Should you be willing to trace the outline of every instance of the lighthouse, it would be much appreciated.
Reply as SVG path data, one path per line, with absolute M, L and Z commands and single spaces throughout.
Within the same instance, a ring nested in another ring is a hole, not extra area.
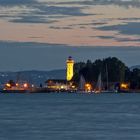
M 67 72 L 66 77 L 67 81 L 69 81 L 73 78 L 74 72 L 74 61 L 71 56 L 69 56 L 66 62 L 67 64 Z

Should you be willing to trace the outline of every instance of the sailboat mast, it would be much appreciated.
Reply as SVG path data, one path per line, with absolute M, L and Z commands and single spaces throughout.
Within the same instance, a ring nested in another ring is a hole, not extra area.
M 109 86 L 108 81 L 108 68 L 106 63 L 106 77 L 107 83 L 106 87 L 107 85 L 107 91 L 108 89 L 108 84 Z

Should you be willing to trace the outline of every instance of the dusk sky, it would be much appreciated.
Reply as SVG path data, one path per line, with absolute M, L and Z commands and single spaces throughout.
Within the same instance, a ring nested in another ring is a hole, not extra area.
M 76 62 L 82 61 L 86 61 L 88 59 L 94 60 L 111 56 L 117 57 L 123 61 L 129 66 L 140 65 L 140 0 L 0 0 L 0 71 L 8 71 L 31 70 L 48 70 L 65 68 L 65 62 L 68 56 L 72 56 Z

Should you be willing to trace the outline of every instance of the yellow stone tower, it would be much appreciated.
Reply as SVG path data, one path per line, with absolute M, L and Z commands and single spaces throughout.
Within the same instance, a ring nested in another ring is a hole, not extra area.
M 67 64 L 67 77 L 66 75 L 67 81 L 70 81 L 73 77 L 74 71 L 73 66 L 74 68 L 74 61 L 71 56 L 69 56 L 66 62 Z

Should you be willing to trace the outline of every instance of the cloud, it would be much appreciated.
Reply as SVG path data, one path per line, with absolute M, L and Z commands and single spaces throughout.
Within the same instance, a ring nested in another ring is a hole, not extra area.
M 26 41 L 47 42 L 71 44 L 80 46 L 81 44 L 85 45 L 87 44 L 93 46 L 100 45 L 111 46 L 114 42 L 114 46 L 127 46 L 132 45 L 137 46 L 139 41 L 137 38 L 133 37 L 129 39 L 126 35 L 140 35 L 139 23 L 137 22 L 140 20 L 139 15 L 139 9 L 137 8 L 128 9 L 113 5 L 106 6 L 105 4 L 126 3 L 132 3 L 132 1 L 112 0 L 66 0 L 68 1 L 62 0 L 54 0 L 52 3 L 52 0 L 37 0 L 39 1 L 31 0 L 13 0 L 12 2 L 9 0 L 0 0 L 2 3 L 0 10 L 0 15 L 1 19 L 6 19 L 4 22 L 1 20 L 1 24 L 4 30 L 4 34 L 1 36 L 1 40 Z M 17 29 L 16 32 L 15 37 L 10 33 L 12 28 Z M 124 37 L 113 37 L 118 33 Z M 140 1 L 134 0 L 133 3 L 136 3 Z M 134 10 L 133 14 L 131 16 L 131 10 Z M 95 36 L 96 37 L 92 40 L 91 36 Z M 19 24 L 21 23 L 31 23 L 29 24 Z M 46 24 L 37 24 L 39 23 L 48 23 Z M 99 6 L 104 4 L 105 6 Z M 38 38 L 35 36 L 41 36 Z M 64 35 L 65 39 L 62 39 Z M 23 31 L 26 32 L 24 35 Z M 71 5 L 75 3 L 76 5 Z M 93 6 L 97 4 L 98 6 Z M 13 21 L 14 23 L 9 23 Z M 6 26 L 9 28 L 4 28 Z M 18 24 L 14 24 L 15 22 Z
M 117 31 L 122 34 L 133 35 L 140 35 L 140 27 L 139 29 L 140 25 L 140 22 L 130 22 L 128 23 L 127 23 L 124 25 L 125 24 L 121 25 L 115 25 L 109 26 L 97 27 L 97 29 L 104 30 L 112 30 L 110 31 L 114 30 Z
M 72 29 L 74 28 L 69 27 L 59 27 L 55 26 L 51 26 L 48 28 L 55 29 L 69 29 L 67 30 Z
M 105 39 L 114 39 L 114 37 L 112 36 L 97 36 L 98 38 Z M 94 37 L 95 37 L 95 36 L 94 35 Z
M 86 14 L 82 13 L 80 8 L 76 7 L 65 7 L 49 6 L 44 6 L 40 5 L 38 6 L 32 7 L 34 10 L 34 8 L 37 9 L 25 15 L 23 14 L 19 14 L 16 19 L 11 20 L 9 20 L 13 22 L 30 23 L 50 23 L 58 21 L 56 20 L 60 18 L 65 18 L 67 16 L 85 16 L 90 14 Z M 61 15 L 61 17 L 57 16 L 57 19 L 56 16 L 54 20 L 54 16 L 56 15 Z
M 13 22 L 22 23 L 34 23 L 32 24 L 40 23 L 49 23 L 58 22 L 56 20 L 52 20 L 42 16 L 29 14 L 30 15 L 20 15 L 17 17 L 13 19 L 9 20 L 9 21 Z
M 1 11 L 0 17 L 9 19 L 9 21 L 13 22 L 30 23 L 50 23 L 55 22 L 57 21 L 53 19 L 56 18 L 54 19 L 64 18 L 70 16 L 84 16 L 89 15 L 91 14 L 84 13 L 82 12 L 82 8 L 78 7 L 72 7 L 58 6 L 52 5 L 54 6 L 50 6 L 47 4 L 45 4 L 41 2 L 38 2 L 34 0 L 12 0 L 14 1 L 7 0 L 3 0 L 0 2 L 1 6 L 1 7 L 5 7 L 5 9 L 5 13 L 4 11 L 3 15 Z M 14 6 L 18 6 L 18 8 L 14 9 Z M 11 8 L 11 11 L 9 11 L 9 9 L 10 8 Z M 6 9 L 8 7 L 9 7 L 8 9 Z M 13 10 L 12 8 L 13 6 Z M 25 11 L 26 9 L 26 13 Z M 6 11 L 7 10 L 7 12 Z
M 31 23 L 50 23 L 55 22 L 61 18 L 64 18 L 70 16 L 83 16 L 94 15 L 89 13 L 84 13 L 83 10 L 85 8 L 89 8 L 85 6 L 88 5 L 90 6 L 93 5 L 103 5 L 116 4 L 121 6 L 122 5 L 127 7 L 129 5 L 136 6 L 140 6 L 140 1 L 138 0 L 129 1 L 119 0 L 84 0 L 72 1 L 74 0 L 64 1 L 62 0 L 58 1 L 54 0 L 53 2 L 49 0 L 44 1 L 30 0 L 0 0 L 0 6 L 3 7 L 10 7 L 18 6 L 20 10 L 12 14 L 13 10 L 5 12 L 4 14 L 0 14 L 0 17 L 8 19 L 12 22 Z M 26 7 L 26 13 L 25 13 L 24 9 L 22 13 L 23 5 L 25 9 L 25 5 Z M 100 25 L 103 23 L 95 23 L 95 25 Z M 78 4 L 78 6 L 74 6 L 71 4 Z M 0 9 L 0 13 L 2 13 L 1 11 Z M 82 5 L 84 6 L 79 6 Z M 55 18 L 56 20 L 53 19 Z
M 108 5 L 112 4 L 127 7 L 125 8 L 129 8 L 131 6 L 135 7 L 139 7 L 140 5 L 140 1 L 138 0 L 86 0 L 82 1 L 80 0 L 78 1 L 73 1 L 63 2 L 65 1 L 59 2 L 53 2 L 51 3 L 56 3 L 60 5 L 60 4 L 64 4 L 64 5 L 68 4 L 73 5 L 73 4 L 86 5 Z
M 139 39 L 135 39 L 125 38 L 116 38 L 116 40 L 118 40 L 120 42 L 140 42 L 140 37 Z
M 37 3 L 39 3 L 34 0 L 0 0 L 0 6 L 11 6 L 24 5 L 28 5 Z
M 135 38 L 137 39 L 133 38 L 124 37 L 110 36 L 95 36 L 102 39 L 113 39 L 120 42 L 140 42 L 140 38 Z M 95 37 L 94 35 L 93 38 Z M 92 36 L 91 35 L 91 37 L 92 37 Z
M 63 1 L 55 2 L 51 2 L 53 5 L 53 3 L 57 4 L 61 5 L 59 4 L 64 5 L 69 5 L 67 4 L 72 5 L 78 5 L 76 4 L 81 5 L 108 5 L 112 4 L 122 6 L 130 8 L 129 7 L 131 6 L 136 7 L 140 7 L 140 1 L 138 0 L 86 0 L 80 1 L 82 0 L 76 1 L 66 1 L 68 2 L 61 0 Z
M 0 41 L 0 48 L 12 47 L 11 48 L 11 50 L 13 46 L 14 47 L 23 48 L 21 47 L 30 48 L 42 48 L 46 47 L 44 48 L 49 47 L 55 46 L 54 47 L 58 46 L 56 47 L 65 46 L 65 44 L 54 44 L 44 43 L 30 42 L 20 42 L 6 41 Z M 38 37 L 34 37 L 32 38 L 36 38 Z
M 41 14 L 54 15 L 63 15 L 78 16 L 88 15 L 90 14 L 85 14 L 81 12 L 81 8 L 77 7 L 68 7 L 58 6 L 60 7 L 56 6 L 48 6 L 46 5 L 44 6 L 41 4 L 38 6 L 35 7 L 39 10 L 35 12 L 35 14 L 39 14 L 43 15 Z

